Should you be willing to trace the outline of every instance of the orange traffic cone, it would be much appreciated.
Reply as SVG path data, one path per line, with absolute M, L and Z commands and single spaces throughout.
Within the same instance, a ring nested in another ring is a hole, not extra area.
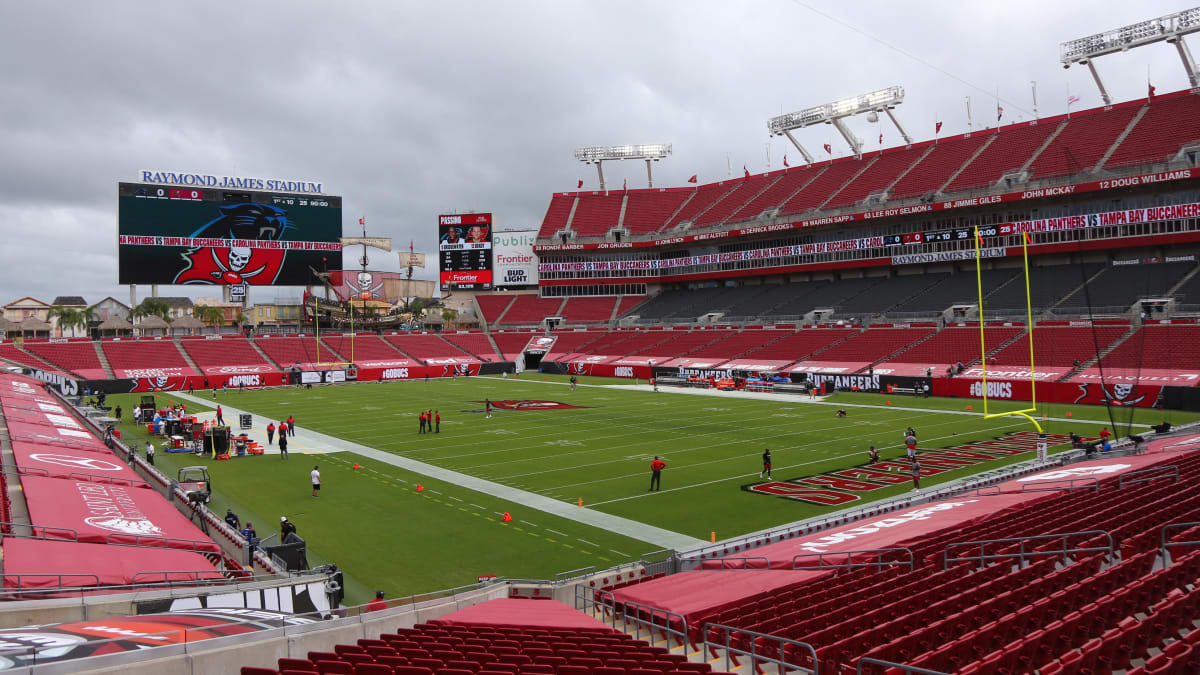
M 361 466 L 357 463 L 356 462 L 353 466 L 353 469 L 356 470 L 356 471 L 361 469 Z
M 509 512 L 505 512 L 502 516 L 502 521 L 505 522 L 510 522 L 514 519 L 513 518 Z
M 416 491 L 419 492 L 423 492 L 424 490 L 423 486 L 421 484 L 417 484 L 416 487 Z
M 968 411 L 969 411 L 973 410 L 973 406 L 969 405 L 966 405 L 965 409 Z

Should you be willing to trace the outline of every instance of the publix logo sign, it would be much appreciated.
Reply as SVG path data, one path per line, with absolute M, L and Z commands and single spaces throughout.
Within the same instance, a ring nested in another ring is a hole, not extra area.
M 521 247 L 532 247 L 536 239 L 536 231 L 523 231 L 519 232 L 494 232 L 493 239 L 494 244 L 498 246 Z

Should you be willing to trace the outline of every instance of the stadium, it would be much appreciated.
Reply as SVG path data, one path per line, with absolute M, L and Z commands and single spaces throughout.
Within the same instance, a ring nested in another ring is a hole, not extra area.
M 1200 87 L 1184 38 L 1200 28 L 1196 8 L 1061 44 L 1062 66 L 1087 66 L 1105 105 L 1021 121 L 983 125 L 963 133 L 914 138 L 903 124 L 904 88 L 895 86 L 769 118 L 766 128 L 802 158 L 777 170 L 655 188 L 652 167 L 673 154 L 670 144 L 580 147 L 574 157 L 597 172 L 598 190 L 544 191 L 538 228 L 506 232 L 487 208 L 436 212 L 437 281 L 420 279 L 426 260 L 409 243 L 398 273 L 370 266 L 368 249 L 392 251 L 392 241 L 343 213 L 351 199 L 310 180 L 146 171 L 116 187 L 116 274 L 130 301 L 23 297 L 4 305 L 0 329 L 0 475 L 4 619 L 0 671 L 395 675 L 675 675 L 713 673 L 1200 673 Z M 1096 65 L 1103 57 L 1157 44 L 1177 48 L 1193 87 L 1114 102 Z M 604 163 L 645 162 L 649 187 L 608 186 Z M 862 124 L 891 124 L 904 144 L 870 149 L 851 129 Z M 810 152 L 811 128 L 834 128 L 848 150 Z M 299 302 L 250 303 L 251 293 L 303 287 Z M 219 300 L 159 295 L 159 285 L 219 293 Z

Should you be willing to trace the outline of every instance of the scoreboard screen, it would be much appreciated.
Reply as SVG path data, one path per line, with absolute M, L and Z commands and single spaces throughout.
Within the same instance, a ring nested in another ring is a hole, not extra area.
M 459 289 L 491 289 L 493 284 L 492 228 L 492 213 L 440 215 L 438 225 L 440 288 L 444 290 Z
M 255 285 L 308 285 L 315 282 L 311 269 L 342 269 L 341 224 L 342 198 L 337 196 L 172 186 L 155 184 L 118 183 L 118 284 L 197 284 L 238 286 Z

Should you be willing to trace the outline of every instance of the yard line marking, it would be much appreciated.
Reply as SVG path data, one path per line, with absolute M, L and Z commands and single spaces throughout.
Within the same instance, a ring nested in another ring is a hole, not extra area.
M 447 495 L 447 498 L 452 499 L 459 502 L 462 502 L 463 500 L 459 498 L 455 497 L 451 495 Z
M 565 533 L 549 528 L 546 528 L 546 530 L 560 536 L 565 537 L 570 536 Z
M 526 521 L 522 519 L 520 522 L 533 527 L 537 527 L 537 525 L 528 521 Z
M 576 538 L 577 540 L 578 541 L 598 548 L 600 545 L 581 538 Z
M 473 503 L 468 503 L 469 505 L 470 506 L 481 511 L 485 509 L 486 508 Z
M 617 555 L 623 557 L 628 558 L 632 557 L 630 556 L 629 555 L 613 549 L 609 549 L 609 551 Z

